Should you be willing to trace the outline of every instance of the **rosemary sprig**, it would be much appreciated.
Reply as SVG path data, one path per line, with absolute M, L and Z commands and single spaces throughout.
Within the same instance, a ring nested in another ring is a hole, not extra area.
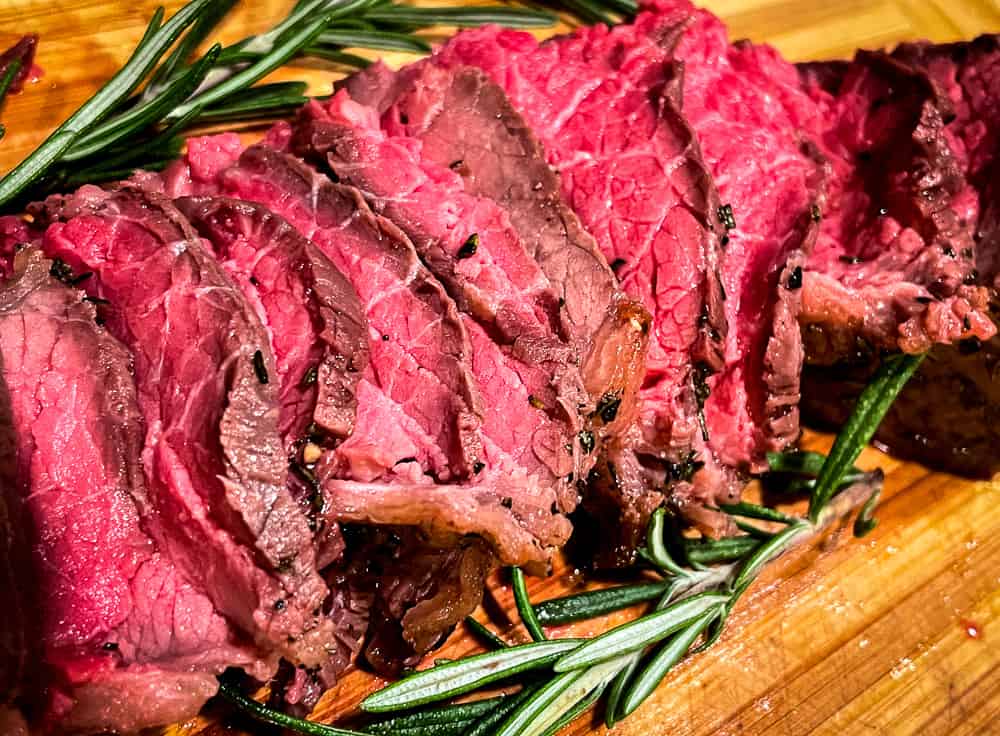
M 673 539 L 672 546 L 682 548 L 688 556 L 688 566 L 673 559 L 667 539 L 666 513 L 661 509 L 652 515 L 643 557 L 663 578 L 663 582 L 583 593 L 532 606 L 519 568 L 512 571 L 516 604 L 531 634 L 542 640 L 541 621 L 576 620 L 589 614 L 597 615 L 658 595 L 655 611 L 588 640 L 564 639 L 538 641 L 440 665 L 418 672 L 367 697 L 360 707 L 378 713 L 401 711 L 445 700 L 529 671 L 537 675 L 549 670 L 548 678 L 522 689 L 520 694 L 487 708 L 481 705 L 445 706 L 391 719 L 399 736 L 442 736 L 451 735 L 548 736 L 586 710 L 608 690 L 605 722 L 609 727 L 637 709 L 683 657 L 708 649 L 720 638 L 730 611 L 768 563 L 790 549 L 822 532 L 829 524 L 863 505 L 855 529 L 872 527 L 871 512 L 878 495 L 859 482 L 842 489 L 842 481 L 905 382 L 919 364 L 920 356 L 887 360 L 866 389 L 828 457 L 805 453 L 773 461 L 785 471 L 817 475 L 808 517 L 802 519 L 747 503 L 722 508 L 731 514 L 783 524 L 778 533 L 696 543 Z M 303 733 L 333 733 L 312 730 L 316 724 L 270 720 Z M 709 551 L 702 558 L 708 562 L 728 561 L 708 567 L 690 564 L 700 548 Z M 240 703 L 259 718 L 265 707 L 252 701 Z M 864 477 L 876 483 L 881 479 L 875 473 Z M 377 726 L 378 733 L 390 733 L 390 727 Z
M 550 625 L 557 625 L 594 618 L 638 604 L 659 598 L 669 587 L 671 583 L 664 581 L 619 586 L 547 600 L 535 605 L 534 609 L 540 623 Z
M 288 729 L 307 736 L 365 736 L 365 734 L 356 731 L 348 730 L 293 717 L 271 708 L 244 695 L 238 686 L 229 681 L 227 677 L 219 677 L 219 694 L 228 700 L 242 711 L 262 722 Z
M 82 106 L 17 167 L 0 180 L 0 206 L 7 203 L 44 174 L 78 138 L 128 98 L 147 76 L 163 53 L 170 48 L 180 35 L 213 0 L 192 0 L 162 26 L 163 10 L 159 9 L 154 15 L 142 39 L 126 65 L 100 90 Z
M 850 417 L 840 431 L 820 471 L 810 500 L 809 519 L 815 523 L 837 488 L 844 474 L 873 436 L 885 414 L 902 388 L 919 366 L 925 354 L 915 355 L 902 355 L 886 358 L 872 379 L 860 395 Z
M 14 59 L 9 63 L 0 80 L 0 105 L 1 107 L 10 88 L 21 69 L 22 65 L 20 59 Z

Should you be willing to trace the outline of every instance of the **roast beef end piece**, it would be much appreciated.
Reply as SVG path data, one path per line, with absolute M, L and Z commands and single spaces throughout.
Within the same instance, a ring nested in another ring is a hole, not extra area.
M 835 347 L 850 342 L 855 334 L 879 349 L 896 349 L 911 353 L 924 352 L 936 344 L 970 338 L 987 339 L 996 331 L 986 312 L 988 293 L 976 284 L 975 201 L 944 119 L 951 106 L 924 72 L 878 52 L 860 52 L 847 68 L 837 65 L 840 82 L 833 94 L 818 86 L 812 89 L 824 119 L 819 141 L 835 170 L 828 211 L 804 283 L 801 322 L 827 334 L 826 342 Z M 805 85 L 817 84 L 814 64 L 803 71 Z M 836 362 L 838 355 L 824 355 L 823 362 Z
M 331 634 L 313 615 L 328 593 L 315 567 L 315 555 L 306 518 L 287 489 L 287 460 L 280 436 L 277 373 L 268 335 L 249 303 L 171 202 L 165 196 L 126 185 L 114 193 L 86 186 L 72 196 L 51 198 L 35 211 L 37 220 L 50 223 L 42 243 L 47 255 L 60 258 L 75 274 L 92 273 L 81 285 L 96 299 L 109 331 L 133 350 L 139 405 L 148 427 L 142 458 L 150 492 L 140 501 L 151 532 L 160 549 L 213 598 L 214 604 L 264 648 L 278 648 L 294 660 L 317 649 L 316 642 Z
M 996 448 L 1000 438 L 1000 391 L 996 377 L 1000 368 L 1000 337 L 981 343 L 977 341 L 934 348 L 894 402 L 875 435 L 874 443 L 893 455 L 966 477 L 988 479 L 1000 471 Z M 813 426 L 834 430 L 846 421 L 859 395 L 878 366 L 877 359 L 838 363 L 829 367 L 808 366 L 803 375 L 803 416 Z

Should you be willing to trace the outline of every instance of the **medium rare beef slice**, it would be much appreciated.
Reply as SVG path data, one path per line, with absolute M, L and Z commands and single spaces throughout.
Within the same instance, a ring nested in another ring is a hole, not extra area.
M 582 427 L 580 412 L 588 403 L 579 370 L 579 356 L 557 335 L 558 304 L 547 278 L 521 242 L 505 211 L 492 200 L 468 194 L 456 173 L 422 158 L 419 140 L 386 135 L 379 127 L 375 110 L 355 103 L 343 89 L 325 105 L 307 105 L 300 114 L 292 144 L 297 151 L 330 167 L 337 176 L 358 186 L 377 208 L 405 231 L 430 269 L 443 281 L 468 319 L 488 331 L 503 353 L 503 360 L 516 365 L 532 398 L 549 416 L 543 431 L 552 438 L 543 440 L 559 451 L 537 457 L 529 471 L 544 473 L 554 485 L 571 472 L 578 476 L 589 467 L 588 458 L 579 450 L 578 435 Z M 575 493 L 563 492 L 561 502 L 567 511 L 574 505 Z M 528 445 L 539 445 L 537 438 L 525 438 Z
M 322 656 L 322 641 L 331 634 L 313 615 L 326 596 L 326 587 L 318 575 L 307 521 L 287 490 L 287 465 L 280 439 L 276 369 L 267 333 L 248 303 L 177 210 L 166 199 L 127 186 L 113 193 L 86 186 L 70 197 L 54 197 L 34 209 L 37 220 L 50 223 L 42 243 L 47 255 L 60 258 L 75 274 L 94 274 L 82 282 L 111 332 L 133 350 L 140 408 L 147 424 L 142 456 L 149 497 L 140 500 L 144 517 L 159 547 L 196 583 L 208 593 L 217 607 L 262 646 L 279 648 L 294 661 L 318 662 Z
M 481 403 L 468 362 L 469 342 L 453 303 L 438 283 L 422 266 L 407 238 L 389 222 L 371 212 L 355 189 L 331 182 L 291 156 L 262 145 L 249 148 L 218 180 L 224 194 L 260 203 L 280 215 L 319 248 L 347 278 L 360 300 L 368 325 L 369 365 L 358 386 L 359 411 L 354 434 L 336 450 L 340 466 L 338 475 L 366 482 L 402 475 L 412 480 L 426 474 L 440 482 L 472 476 L 483 453 L 479 431 Z
M 434 57 L 443 67 L 478 66 L 500 85 L 539 138 L 551 163 L 561 177 L 563 195 L 596 240 L 628 295 L 641 301 L 653 316 L 645 380 L 639 394 L 640 435 L 629 438 L 645 458 L 636 474 L 616 474 L 610 466 L 599 473 L 617 486 L 628 479 L 645 478 L 646 489 L 612 489 L 618 497 L 638 500 L 648 493 L 658 494 L 667 468 L 683 463 L 693 453 L 715 465 L 715 458 L 705 444 L 699 420 L 700 406 L 705 397 L 703 379 L 722 366 L 722 344 L 726 331 L 719 268 L 721 226 L 717 220 L 720 203 L 692 132 L 678 109 L 680 77 L 667 48 L 659 42 L 670 34 L 667 21 L 658 33 L 645 16 L 639 26 L 593 27 L 539 45 L 531 35 L 489 28 L 460 33 Z M 613 396 L 603 408 L 619 408 Z
M 323 253 L 283 220 L 259 205 L 223 197 L 179 199 L 177 205 L 210 244 L 230 275 L 262 308 L 258 312 L 271 333 L 280 388 L 281 419 L 279 425 L 286 451 L 305 436 L 309 424 L 314 421 L 320 430 L 344 439 L 352 433 L 356 408 L 356 384 L 368 364 L 368 329 L 361 304 L 352 286 Z
M 804 276 L 802 322 L 807 343 L 807 362 L 830 364 L 850 354 L 858 337 L 874 348 L 921 352 L 936 344 L 974 337 L 986 340 L 995 330 L 987 315 L 987 293 L 975 284 L 975 246 L 968 208 L 975 197 L 950 146 L 943 117 L 947 104 L 922 72 L 876 52 L 860 52 L 852 63 L 824 70 L 810 64 L 802 68 L 803 84 L 819 106 L 821 123 L 815 138 L 834 169 L 827 207 L 817 245 Z
M 459 173 L 468 193 L 493 200 L 507 212 L 526 250 L 539 264 L 559 298 L 562 335 L 577 345 L 582 361 L 584 383 L 594 405 L 606 394 L 620 394 L 624 406 L 633 406 L 641 374 L 649 321 L 641 305 L 625 298 L 596 243 L 561 197 L 559 177 L 547 163 L 541 144 L 499 86 L 474 67 L 447 70 L 422 61 L 395 73 L 379 63 L 344 80 L 353 98 L 382 112 L 382 128 L 391 135 L 419 138 L 424 158 Z M 630 412 L 624 412 L 612 426 L 596 425 L 606 436 L 627 425 Z
M 239 639 L 205 594 L 192 587 L 143 529 L 140 503 L 147 495 L 140 460 L 144 429 L 131 372 L 132 355 L 97 323 L 97 309 L 77 290 L 55 280 L 59 269 L 33 246 L 18 254 L 13 277 L 0 289 L 0 407 L 3 421 L 0 469 L 4 479 L 0 524 L 1 569 L 14 578 L 5 585 L 7 614 L 3 618 L 4 665 L 0 700 L 16 695 L 37 719 L 70 731 L 136 730 L 192 717 L 217 688 L 214 676 L 230 666 L 245 666 L 265 678 L 272 668 Z M 16 652 L 6 648 L 23 635 Z
M 388 135 L 380 129 L 375 109 L 354 102 L 345 90 L 341 90 L 326 104 L 310 103 L 300 111 L 292 144 L 294 153 L 330 166 L 340 179 L 363 191 L 374 207 L 405 231 L 432 272 L 441 279 L 461 308 L 497 330 L 510 342 L 549 334 L 559 323 L 558 299 L 544 273 L 521 242 L 506 213 L 492 201 L 466 193 L 460 175 L 423 157 L 420 140 Z
M 322 503 L 313 479 L 314 466 L 324 448 L 351 435 L 355 424 L 357 384 L 369 362 L 368 328 L 360 302 L 351 285 L 322 252 L 279 217 L 262 206 L 222 197 L 177 199 L 177 205 L 213 248 L 221 263 L 254 306 L 270 334 L 276 360 L 276 377 L 280 386 L 280 433 L 292 471 L 288 477 L 291 492 L 303 507 L 317 536 L 319 568 L 324 566 L 341 554 L 343 543 L 336 524 L 324 525 L 315 517 Z
M 772 48 L 743 42 L 730 45 L 724 24 L 710 12 L 693 9 L 685 0 L 660 0 L 645 20 L 648 24 L 687 12 L 690 16 L 679 35 L 669 37 L 675 60 L 683 65 L 683 114 L 694 130 L 724 205 L 717 215 L 725 229 L 721 267 L 727 325 L 724 369 L 711 380 L 705 411 L 711 449 L 727 464 L 756 471 L 766 468 L 765 453 L 783 449 L 797 438 L 801 338 L 796 325 L 803 254 L 809 252 L 816 238 L 827 173 L 826 165 L 802 136 L 800 120 L 814 114 L 814 104 L 800 89 L 795 67 L 782 59 Z

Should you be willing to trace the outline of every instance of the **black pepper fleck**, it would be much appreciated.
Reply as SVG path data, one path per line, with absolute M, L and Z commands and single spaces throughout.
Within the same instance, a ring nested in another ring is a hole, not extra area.
M 71 285 L 76 276 L 71 267 L 59 258 L 53 258 L 49 272 L 52 277 L 66 284 Z
M 473 474 L 479 474 L 485 468 L 485 464 L 480 461 L 476 461 L 473 465 Z
M 787 284 L 787 288 L 790 290 L 797 290 L 802 287 L 803 279 L 802 267 L 797 266 L 788 277 Z
M 601 417 L 602 421 L 606 424 L 613 422 L 616 417 L 621 404 L 621 391 L 612 391 L 604 394 L 598 402 L 593 415 L 597 415 Z
M 472 257 L 477 251 L 479 243 L 479 238 L 478 233 L 471 233 L 457 252 L 457 258 L 462 259 Z
M 253 367 L 259 382 L 264 385 L 269 384 L 269 377 L 266 368 L 262 351 L 256 350 L 253 356 Z
M 303 375 L 300 381 L 300 387 L 305 388 L 313 385 L 317 382 L 318 374 L 318 367 L 314 365 L 308 368 Z

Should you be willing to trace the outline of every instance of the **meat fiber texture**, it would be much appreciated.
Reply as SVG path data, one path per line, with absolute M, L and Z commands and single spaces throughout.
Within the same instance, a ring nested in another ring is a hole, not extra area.
M 140 459 L 144 426 L 130 369 L 133 356 L 98 323 L 96 306 L 83 300 L 84 293 L 53 278 L 53 265 L 33 246 L 17 255 L 13 275 L 0 290 L 0 357 L 2 372 L 0 467 L 3 495 L 0 499 L 0 570 L 7 612 L 0 626 L 0 701 L 20 701 L 42 731 L 57 723 L 61 732 L 114 730 L 131 731 L 192 717 L 217 688 L 215 676 L 230 666 L 243 666 L 259 677 L 268 677 L 276 661 L 266 662 L 228 623 L 205 594 L 193 587 L 143 528 L 142 508 L 147 492 Z
M 322 252 L 281 219 L 260 205 L 221 197 L 202 197 L 178 199 L 178 206 L 213 249 L 225 269 L 243 291 L 268 330 L 275 355 L 280 404 L 279 428 L 286 455 L 293 460 L 296 471 L 288 474 L 289 487 L 307 515 L 321 545 L 318 566 L 323 568 L 338 557 L 344 545 L 336 524 L 325 525 L 317 516 L 322 504 L 313 481 L 313 467 L 324 448 L 351 435 L 355 425 L 357 384 L 369 362 L 368 329 L 362 306 L 351 285 Z
M 969 338 L 988 339 L 996 331 L 987 314 L 987 291 L 976 285 L 974 231 L 978 201 L 949 142 L 944 120 L 949 106 L 922 71 L 876 52 L 860 52 L 852 63 L 802 66 L 803 85 L 819 106 L 821 126 L 813 133 L 833 172 L 820 236 L 804 279 L 802 322 L 807 338 L 807 362 L 829 365 L 855 352 L 859 338 L 870 348 L 920 353 L 935 345 Z
M 112 192 L 86 186 L 69 197 L 53 197 L 33 209 L 36 222 L 49 223 L 41 243 L 46 255 L 62 260 L 73 275 L 93 274 L 80 283 L 98 304 L 109 331 L 133 351 L 138 400 L 146 431 L 141 456 L 148 492 L 139 502 L 145 525 L 160 548 L 212 601 L 214 606 L 264 650 L 280 652 L 295 663 L 318 664 L 333 633 L 329 623 L 316 615 L 328 592 L 315 567 L 315 554 L 306 519 L 287 490 L 287 463 L 278 430 L 278 387 L 269 377 L 277 373 L 267 334 L 247 301 L 173 205 L 161 196 L 128 186 Z
M 588 413 L 588 431 L 596 435 L 595 445 L 618 434 L 634 420 L 635 394 L 642 379 L 649 318 L 642 305 L 625 297 L 596 242 L 561 196 L 559 177 L 547 163 L 544 150 L 526 121 L 513 107 L 503 90 L 480 70 L 467 67 L 448 70 L 427 61 L 412 64 L 396 73 L 379 63 L 342 81 L 354 100 L 379 111 L 382 129 L 389 135 L 419 139 L 421 158 L 459 174 L 467 193 L 494 201 L 505 213 L 528 254 L 536 261 L 559 299 L 558 333 L 577 351 L 583 381 L 593 407 L 614 397 L 621 402 L 615 418 L 607 424 L 597 411 Z
M 330 168 L 339 179 L 360 188 L 376 210 L 383 213 L 406 233 L 423 260 L 456 301 L 472 343 L 473 370 L 485 399 L 483 428 L 488 465 L 524 471 L 543 484 L 557 489 L 561 511 L 570 512 L 577 503 L 577 491 L 568 478 L 585 475 L 592 460 L 580 447 L 579 432 L 582 428 L 581 408 L 588 406 L 577 357 L 556 332 L 559 304 L 546 276 L 524 247 L 504 210 L 491 200 L 467 193 L 457 173 L 422 158 L 420 141 L 386 135 L 379 126 L 376 110 L 355 103 L 343 89 L 323 105 L 313 101 L 301 110 L 292 137 L 292 150 Z M 520 422 L 511 422 L 520 413 Z
M 876 442 L 901 457 L 912 458 L 933 467 L 976 478 L 989 478 L 1000 469 L 996 449 L 1000 424 L 1000 388 L 996 379 L 1000 363 L 1000 337 L 985 341 L 972 337 L 952 346 L 936 346 L 896 400 L 876 433 Z M 962 213 L 974 225 L 975 269 L 966 276 L 980 286 L 996 288 L 1000 269 L 1000 244 L 997 227 L 997 193 L 996 123 L 1000 109 L 1000 49 L 996 36 L 985 36 L 968 43 L 936 45 L 923 42 L 902 45 L 891 54 L 895 60 L 926 73 L 943 95 L 951 112 L 943 136 L 975 196 Z M 808 368 L 804 377 L 803 407 L 811 421 L 835 426 L 843 422 L 875 364 L 872 356 L 862 353 L 852 360 L 826 368 L 819 366 Z
M 718 214 L 725 231 L 721 268 L 728 332 L 725 348 L 725 367 L 709 384 L 711 392 L 704 406 L 711 448 L 727 464 L 756 471 L 766 468 L 765 453 L 784 449 L 798 437 L 798 384 L 803 351 L 796 319 L 800 304 L 801 269 L 818 233 L 817 214 L 823 203 L 824 165 L 801 134 L 801 121 L 814 111 L 810 100 L 799 90 L 797 72 L 770 47 L 742 42 L 730 45 L 723 22 L 705 10 L 693 10 L 688 3 L 663 0 L 649 5 L 655 16 L 690 14 L 676 37 L 669 37 L 675 61 L 683 63 L 683 112 L 695 132 L 726 210 Z
M 358 292 L 368 320 L 371 358 L 368 374 L 359 383 L 359 414 L 356 430 L 319 469 L 327 495 L 326 514 L 333 519 L 381 524 L 416 524 L 442 540 L 476 532 L 490 540 L 504 561 L 514 564 L 543 561 L 550 550 L 565 541 L 570 529 L 562 515 L 553 515 L 554 488 L 544 486 L 494 444 L 495 428 L 484 418 L 482 390 L 489 389 L 497 415 L 512 405 L 497 382 L 519 379 L 512 371 L 476 372 L 475 364 L 495 349 L 491 340 L 476 350 L 451 299 L 419 261 L 408 239 L 389 221 L 372 213 L 353 188 L 336 184 L 288 154 L 260 144 L 229 160 L 230 166 L 213 173 L 217 188 L 225 194 L 262 203 L 284 217 L 335 262 Z M 209 187 L 195 175 L 187 185 L 193 167 L 169 173 L 168 189 Z M 505 432 L 522 431 L 509 412 Z M 205 139 L 197 143 L 195 151 L 220 147 Z M 280 126 L 270 137 L 278 146 L 284 134 Z M 483 374 L 493 383 L 479 382 Z M 517 440 L 500 438 L 511 446 Z

